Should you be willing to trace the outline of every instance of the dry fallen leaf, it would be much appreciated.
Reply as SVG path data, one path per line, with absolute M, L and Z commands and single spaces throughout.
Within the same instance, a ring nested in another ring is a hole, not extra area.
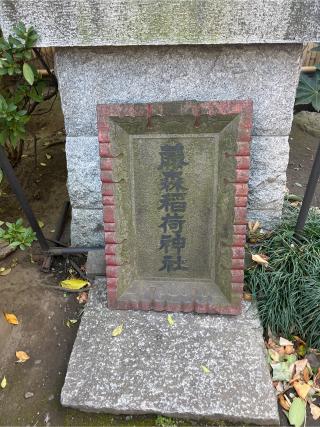
M 312 403 L 310 403 L 310 408 L 312 416 L 314 420 L 318 420 L 320 416 L 320 407 Z
M 173 326 L 175 323 L 175 321 L 172 314 L 168 314 L 167 319 L 168 324 L 171 326 Z
M 123 324 L 121 324 L 117 326 L 112 332 L 112 337 L 116 337 L 120 335 L 121 335 L 121 334 L 123 331 Z
M 42 227 L 43 229 L 44 225 L 43 221 L 39 220 L 38 219 L 38 224 L 41 229 Z
M 5 376 L 4 376 L 0 384 L 1 388 L 4 389 L 7 385 L 7 381 Z
M 88 297 L 88 293 L 86 292 L 81 292 L 77 297 L 77 299 L 79 303 L 79 304 L 83 304 L 87 303 Z
M 256 222 L 249 221 L 248 226 L 250 232 L 255 233 L 258 229 L 260 226 L 260 225 L 259 221 L 254 221 Z
M 16 351 L 17 363 L 23 363 L 30 359 L 30 357 L 26 352 L 22 351 Z
M 306 366 L 303 371 L 303 380 L 307 383 L 309 382 L 310 378 L 310 373 L 308 367 Z
M 300 398 L 304 399 L 307 397 L 309 390 L 310 392 L 311 387 L 309 384 L 298 382 L 300 381 L 297 381 L 293 383 L 293 387 L 294 387 L 297 393 Z
M 67 289 L 77 290 L 82 288 L 89 284 L 89 282 L 85 280 L 79 279 L 67 279 L 60 282 L 60 286 Z
M 285 354 L 293 354 L 295 351 L 293 345 L 286 345 L 284 348 Z
M 308 361 L 307 359 L 302 359 L 295 362 L 295 373 L 299 375 L 302 373 L 307 365 Z
M 252 294 L 247 292 L 244 292 L 243 295 L 243 299 L 246 301 L 252 301 Z
M 280 337 L 279 341 L 279 345 L 282 346 L 293 346 L 293 343 L 290 341 L 282 337 Z
M 1 268 L 0 275 L 0 276 L 4 276 L 8 275 L 11 271 L 12 270 L 10 267 L 6 269 L 5 268 Z
M 252 254 L 252 260 L 258 264 L 261 265 L 268 266 L 268 257 L 266 255 L 260 254 Z
M 290 405 L 286 399 L 285 398 L 283 394 L 280 394 L 278 397 L 279 403 L 283 409 L 285 409 L 287 412 L 290 408 Z
M 50 160 L 52 157 L 52 155 L 48 153 L 45 154 L 47 159 Z
M 10 313 L 4 313 L 5 319 L 6 319 L 8 323 L 15 325 L 18 325 L 19 323 L 19 322 L 17 318 L 14 314 Z
M 48 166 L 45 164 L 47 163 L 42 162 L 39 164 L 44 167 Z

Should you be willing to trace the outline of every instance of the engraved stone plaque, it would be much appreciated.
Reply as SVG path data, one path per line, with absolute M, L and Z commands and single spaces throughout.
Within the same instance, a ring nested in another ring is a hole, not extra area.
M 156 104 L 99 105 L 97 109 L 101 163 L 101 172 L 104 218 L 107 288 L 109 308 L 136 309 L 235 314 L 239 313 L 243 281 L 244 251 L 246 224 L 247 185 L 249 170 L 249 146 L 251 130 L 251 114 L 252 106 L 250 101 L 230 101 L 226 102 L 179 102 Z

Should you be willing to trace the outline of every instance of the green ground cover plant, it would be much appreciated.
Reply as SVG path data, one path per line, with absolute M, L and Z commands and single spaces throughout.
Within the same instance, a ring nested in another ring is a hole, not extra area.
M 22 250 L 24 250 L 32 245 L 32 242 L 36 240 L 36 235 L 30 227 L 24 227 L 22 219 L 20 217 L 15 223 L 5 222 L 7 223 L 0 222 L 0 239 L 8 242 L 14 248 L 18 247 Z
M 270 234 L 254 233 L 260 237 L 256 238 L 249 237 L 255 244 L 249 243 L 248 247 L 254 259 L 257 254 L 262 258 L 259 262 L 253 262 L 251 266 L 246 269 L 245 276 L 246 290 L 252 293 L 253 298 L 256 302 L 259 314 L 264 328 L 276 335 L 289 336 L 298 335 L 307 341 L 308 345 L 315 348 L 320 348 L 320 214 L 319 208 L 311 208 L 304 231 L 299 240 L 294 237 L 294 229 L 299 209 L 290 205 L 285 207 L 283 222 Z

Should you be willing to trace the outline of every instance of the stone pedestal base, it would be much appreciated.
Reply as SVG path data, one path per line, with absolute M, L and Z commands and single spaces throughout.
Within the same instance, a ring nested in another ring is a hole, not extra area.
M 74 346 L 61 396 L 62 405 L 90 412 L 104 412 L 118 414 L 148 414 L 152 413 L 181 418 L 225 420 L 240 423 L 250 423 L 268 425 L 279 424 L 277 405 L 266 362 L 262 331 L 253 309 L 247 303 L 243 307 L 243 313 L 236 317 L 176 313 L 172 315 L 175 322 L 171 327 L 167 321 L 167 313 L 109 310 L 106 305 L 105 294 L 105 278 L 97 279 L 91 292 Z M 117 337 L 112 337 L 113 328 L 123 323 L 123 333 Z M 204 372 L 203 366 L 209 369 L 208 373 Z

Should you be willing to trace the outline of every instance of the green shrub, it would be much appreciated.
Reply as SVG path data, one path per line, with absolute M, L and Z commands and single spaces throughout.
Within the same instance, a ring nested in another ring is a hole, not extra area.
M 34 51 L 49 71 L 50 71 L 40 54 L 40 50 L 33 48 L 39 36 L 33 27 L 25 28 L 27 27 L 21 22 L 13 28 L 13 35 L 9 35 L 7 39 L 0 37 L 0 144 L 4 145 L 13 164 L 16 164 L 20 159 L 22 154 L 23 144 L 26 134 L 26 124 L 30 118 L 31 114 L 39 103 L 57 94 L 56 78 L 50 73 L 55 83 L 55 87 L 53 90 L 49 89 L 48 80 L 43 79 L 33 64 L 35 58 Z
M 263 326 L 275 334 L 288 336 L 293 335 L 299 335 L 307 340 L 308 344 L 314 347 L 320 348 L 320 211 L 315 208 L 311 209 L 303 234 L 298 242 L 294 237 L 294 230 L 298 209 L 289 208 L 286 213 L 282 224 L 278 227 L 251 252 L 264 254 L 269 257 L 267 266 L 255 264 L 246 270 L 245 275 L 246 288 L 253 294 Z

